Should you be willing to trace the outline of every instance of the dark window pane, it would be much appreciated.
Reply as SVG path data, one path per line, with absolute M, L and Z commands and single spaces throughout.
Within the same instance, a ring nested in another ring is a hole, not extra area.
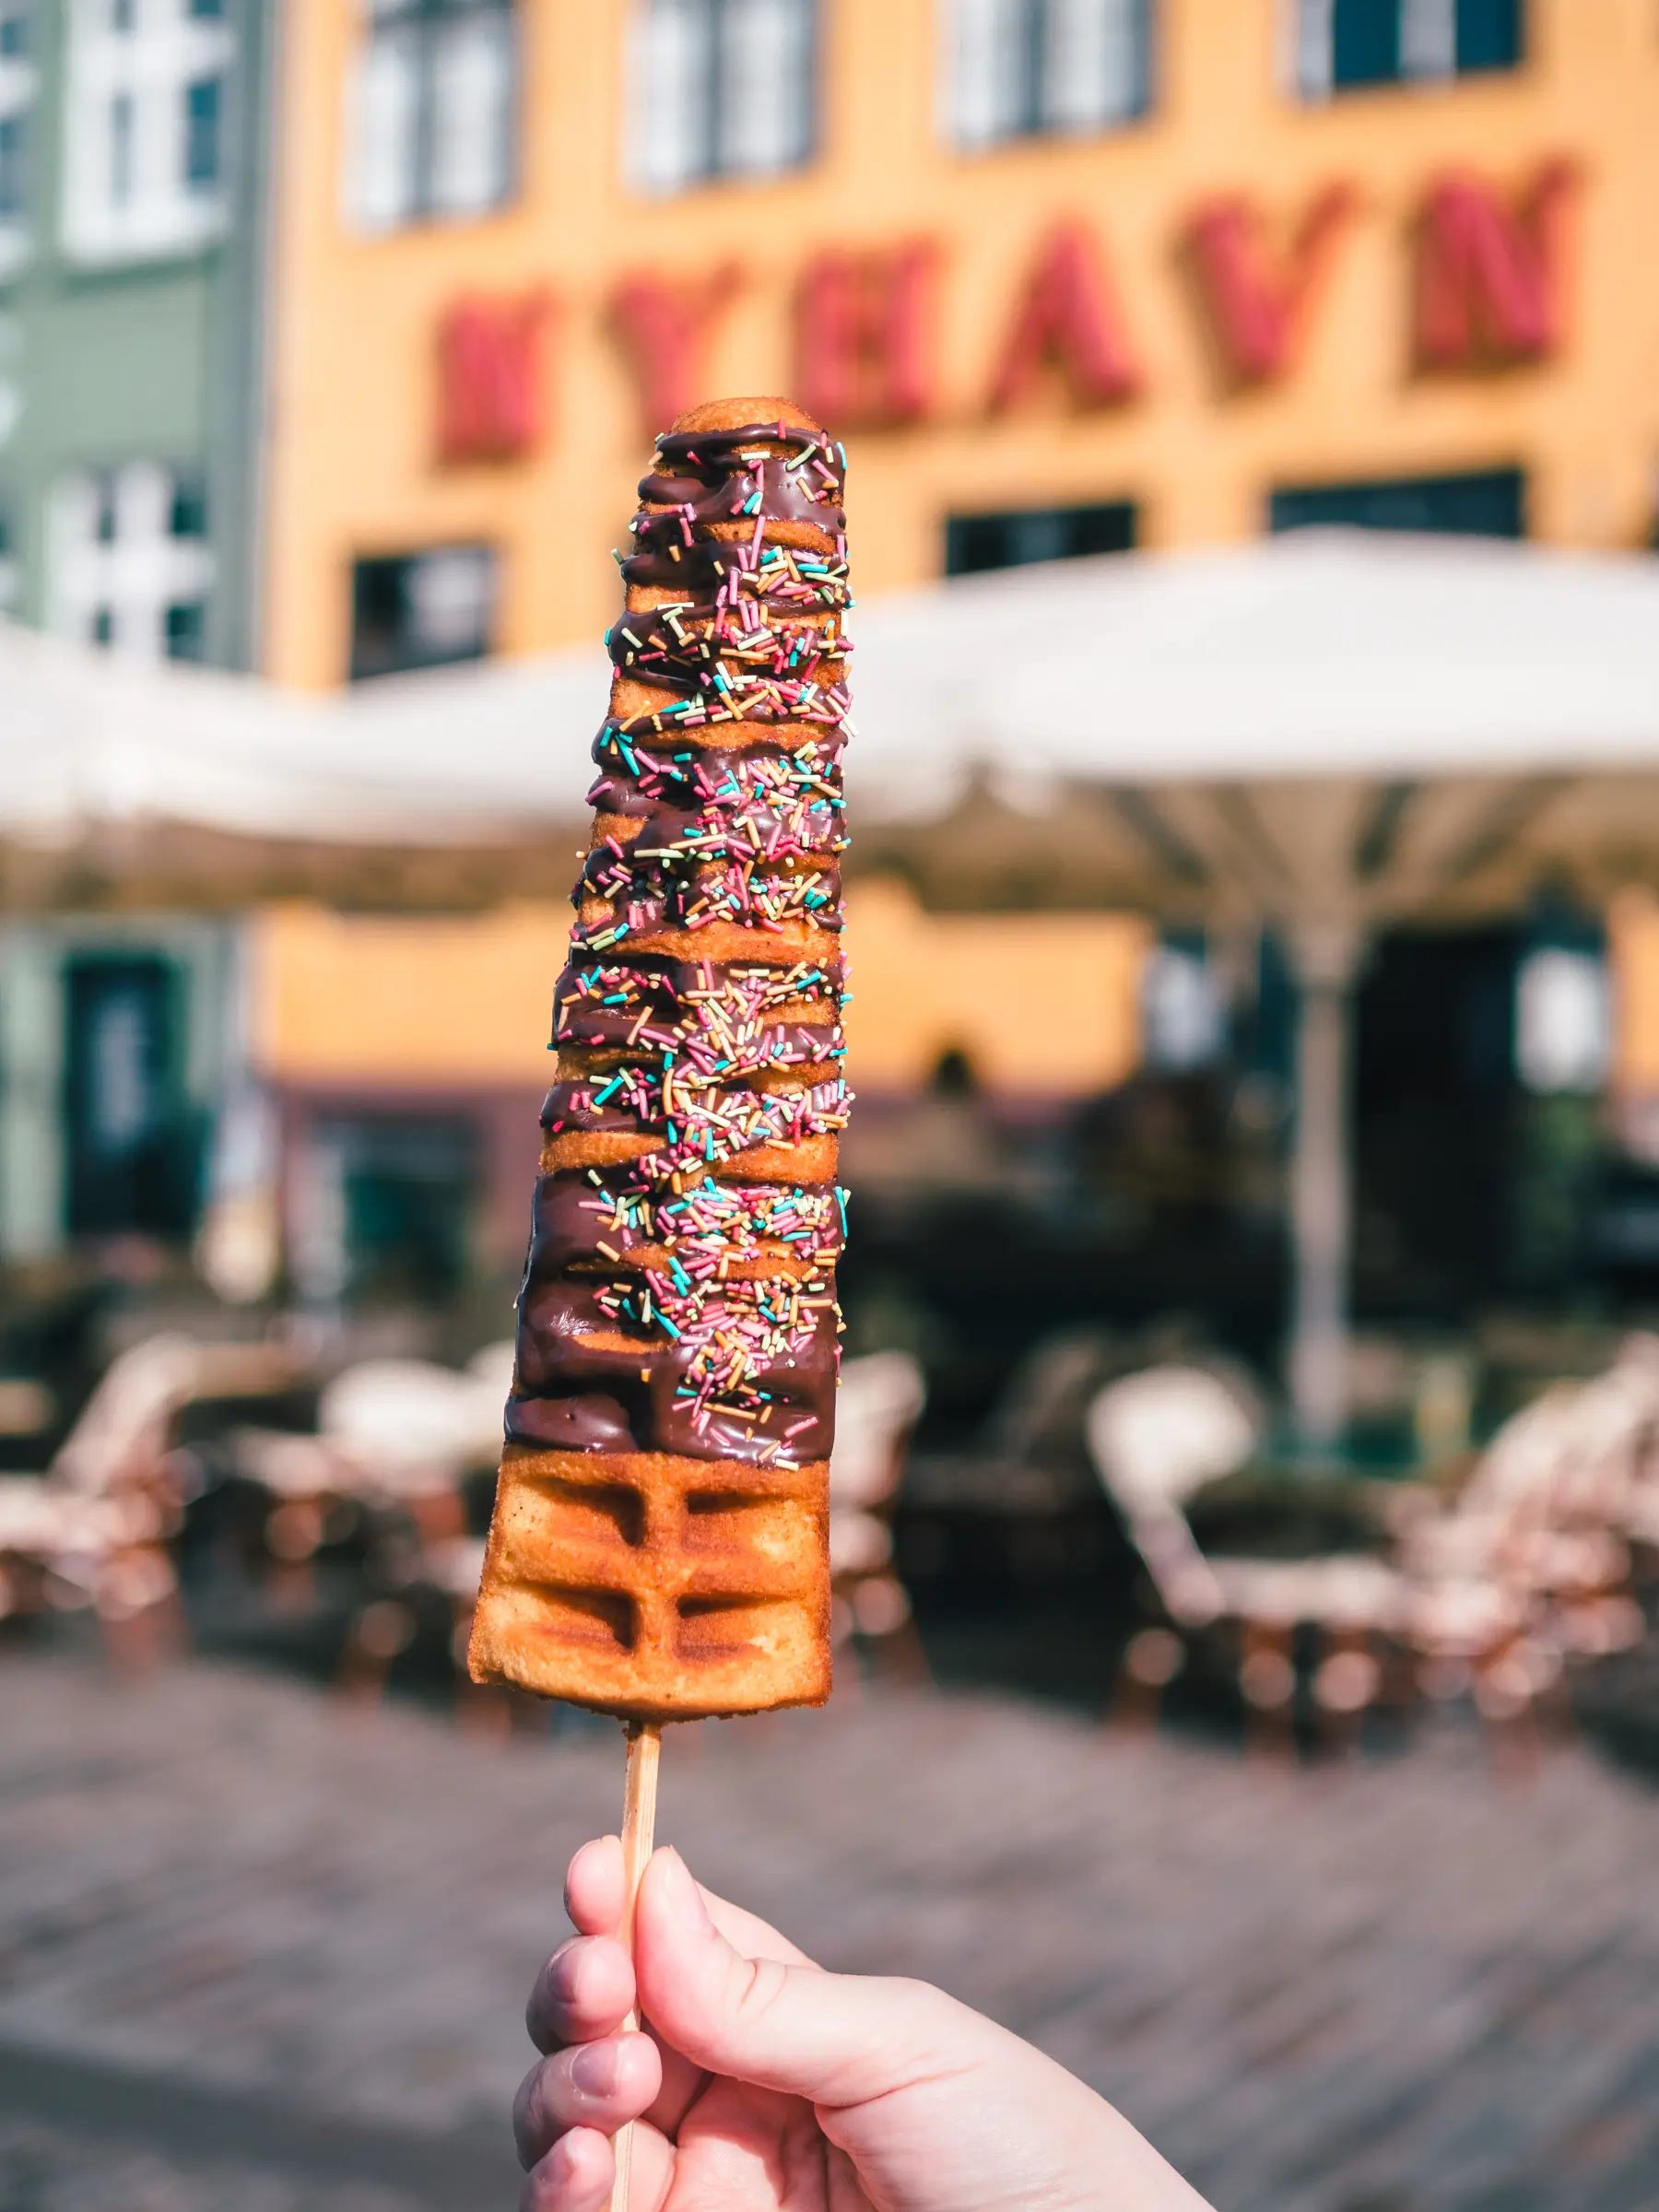
M 205 480 L 195 474 L 182 474 L 175 478 L 169 524 L 171 535 L 176 537 L 199 539 L 207 536 L 207 493 Z
M 479 1132 L 467 1122 L 412 1116 L 364 1115 L 324 1124 L 320 1134 L 340 1157 L 345 1235 L 344 1273 L 348 1295 L 357 1300 L 433 1300 L 452 1296 L 465 1286 L 469 1270 L 469 1231 L 480 1182 Z
M 113 641 L 114 629 L 113 610 L 107 606 L 100 606 L 94 610 L 91 622 L 91 638 L 94 644 L 101 648 L 109 646 Z
M 434 548 L 418 554 L 362 559 L 354 564 L 351 676 L 354 680 L 480 658 L 490 652 L 496 590 L 493 549 L 477 545 Z
M 1391 81 L 1400 74 L 1400 0 L 1335 0 L 1332 20 L 1332 82 L 1337 87 L 1367 85 Z
M 113 544 L 116 535 L 116 502 L 113 478 L 107 475 L 98 477 L 96 485 L 96 512 L 94 529 L 95 540 L 101 544 Z
M 185 181 L 192 188 L 207 189 L 218 183 L 221 172 L 221 126 L 224 80 L 217 76 L 197 81 L 185 87 L 185 138 L 184 159 Z
M 947 518 L 945 571 L 947 575 L 972 573 L 1041 561 L 1132 550 L 1136 539 L 1136 511 L 1133 502 L 1118 501 L 1077 507 L 1009 511 Z
M 28 6 L 16 5 L 0 6 L 0 57 L 10 59 L 24 59 L 29 52 L 29 12 Z
M 21 113 L 0 118 L 0 219 L 16 222 L 27 213 L 28 118 Z
M 1275 533 L 1318 526 L 1518 538 L 1525 535 L 1525 478 L 1517 468 L 1431 477 L 1390 479 L 1277 489 L 1271 496 L 1269 527 Z
M 1009 103 L 1011 126 L 1021 135 L 1039 133 L 1044 125 L 1042 100 L 1046 51 L 1051 32 L 1047 0 L 1016 0 L 1013 58 L 1015 83 Z
M 189 1233 L 196 1204 L 196 1123 L 183 1088 L 183 981 L 171 962 L 159 956 L 88 956 L 70 962 L 65 978 L 65 1112 L 68 1228 L 72 1234 L 144 1233 L 170 1238 Z
M 1522 59 L 1523 38 L 1522 0 L 1457 0 L 1455 27 L 1457 68 L 1459 73 L 1513 68 Z
M 188 0 L 188 13 L 194 19 L 221 19 L 225 11 L 223 0 Z
M 205 656 L 206 608 L 200 600 L 170 605 L 165 611 L 165 642 L 168 658 L 198 663 Z

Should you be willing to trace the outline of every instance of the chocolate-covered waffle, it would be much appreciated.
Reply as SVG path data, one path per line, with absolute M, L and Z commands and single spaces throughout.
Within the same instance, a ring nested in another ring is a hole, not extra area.
M 595 740 L 593 837 L 572 898 L 578 915 L 553 1004 L 557 1075 L 548 1095 L 500 1482 L 471 1647 L 473 1674 L 648 1721 L 823 1701 L 830 1688 L 827 1486 L 838 1362 L 834 1269 L 844 1222 L 834 1174 L 848 1099 L 842 1077 L 840 874 L 847 594 L 841 451 L 797 407 L 769 398 L 696 408 L 659 440 L 622 568 L 626 609 L 606 640 L 614 669 L 610 712 Z

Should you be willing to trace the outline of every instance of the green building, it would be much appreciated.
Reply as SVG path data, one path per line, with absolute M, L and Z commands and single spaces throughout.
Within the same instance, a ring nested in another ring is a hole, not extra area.
M 262 284 L 265 233 L 266 88 L 276 11 L 273 0 L 0 0 L 0 596 L 6 612 L 37 626 L 142 658 L 170 656 L 250 666 L 256 653 L 258 474 L 263 390 Z
M 259 464 L 264 398 L 262 297 L 267 224 L 267 109 L 276 0 L 0 0 L 0 613 L 140 661 L 169 656 L 246 668 L 257 661 Z M 196 1218 L 235 1021 L 236 925 L 229 921 L 95 913 L 0 920 L 0 1263 L 39 1259 L 84 1236 L 188 1235 Z

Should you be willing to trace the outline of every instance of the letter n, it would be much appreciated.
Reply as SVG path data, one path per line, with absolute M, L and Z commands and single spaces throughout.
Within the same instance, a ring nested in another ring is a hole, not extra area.
M 439 329 L 438 453 L 442 463 L 453 465 L 518 459 L 536 450 L 544 430 L 540 340 L 550 305 L 540 293 L 514 302 L 470 297 L 455 301 L 444 314 Z
M 1418 228 L 1414 338 L 1417 361 L 1427 370 L 1464 370 L 1547 359 L 1558 350 L 1565 334 L 1564 212 L 1575 179 L 1568 163 L 1553 161 L 1541 169 L 1518 202 L 1509 203 L 1495 187 L 1465 172 L 1448 173 L 1431 186 L 1422 208 Z

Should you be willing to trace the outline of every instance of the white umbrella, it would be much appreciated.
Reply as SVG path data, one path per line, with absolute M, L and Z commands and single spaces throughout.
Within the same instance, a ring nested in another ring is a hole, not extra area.
M 864 864 L 901 864 L 945 903 L 1112 904 L 1279 926 L 1303 987 L 1292 1199 L 1297 1279 L 1291 1373 L 1305 1430 L 1328 1437 L 1341 1421 L 1348 1241 L 1344 1115 L 1348 999 L 1366 932 L 1394 917 L 1512 907 L 1542 877 L 1564 877 L 1591 896 L 1653 869 L 1659 852 L 1659 561 L 1475 541 L 1312 533 L 1219 551 L 1136 559 L 1109 556 L 954 581 L 860 610 L 848 792 Z M 239 837 L 441 848 L 542 841 L 576 814 L 607 674 L 597 650 L 392 679 L 325 699 L 277 694 L 252 680 L 182 669 L 139 670 L 0 627 L 0 839 L 69 848 L 104 826 L 185 825 Z

